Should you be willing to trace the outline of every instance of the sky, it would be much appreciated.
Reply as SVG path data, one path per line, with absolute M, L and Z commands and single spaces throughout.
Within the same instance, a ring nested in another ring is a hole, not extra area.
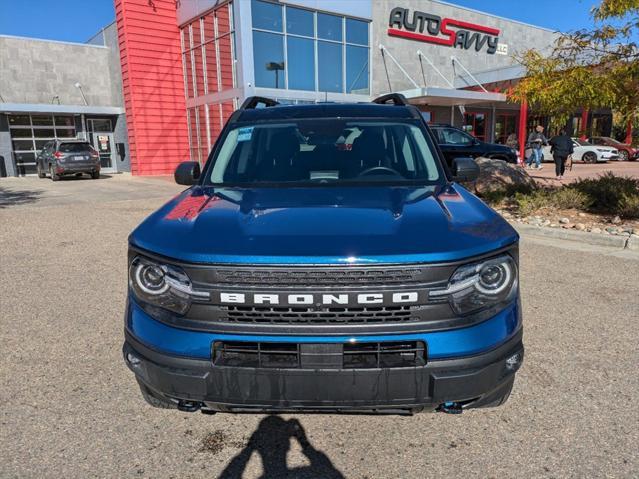
M 0 0 L 0 34 L 76 42 L 85 42 L 103 27 L 111 23 L 115 18 L 113 0 Z M 592 22 L 589 16 L 590 7 L 599 2 L 595 0 L 447 0 L 452 3 L 559 31 L 570 31 L 591 26 Z

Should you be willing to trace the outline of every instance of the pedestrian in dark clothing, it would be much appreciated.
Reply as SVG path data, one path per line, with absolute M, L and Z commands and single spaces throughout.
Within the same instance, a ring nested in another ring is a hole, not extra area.
M 562 179 L 565 172 L 566 159 L 574 152 L 573 143 L 572 139 L 566 133 L 565 129 L 562 129 L 559 135 L 554 137 L 550 140 L 551 150 L 554 159 L 556 175 L 558 180 Z

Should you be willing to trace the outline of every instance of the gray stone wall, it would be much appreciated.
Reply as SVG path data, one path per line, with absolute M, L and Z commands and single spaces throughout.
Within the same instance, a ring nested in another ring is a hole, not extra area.
M 6 103 L 52 103 L 53 96 L 58 95 L 61 104 L 84 105 L 80 91 L 74 86 L 77 81 L 81 84 L 89 105 L 98 106 L 120 106 L 123 102 L 115 95 L 111 78 L 112 74 L 109 61 L 112 53 L 109 48 L 94 45 L 76 44 L 0 36 L 0 94 Z
M 372 51 L 372 95 L 387 93 L 389 89 L 383 60 L 378 47 L 380 43 L 386 47 L 419 86 L 429 86 L 448 87 L 445 81 L 424 62 L 426 85 L 424 84 L 416 50 L 421 50 L 453 84 L 456 75 L 465 76 L 464 72 L 458 67 L 456 72 L 450 59 L 453 54 L 473 74 L 484 71 L 515 65 L 514 55 L 530 48 L 535 48 L 541 51 L 548 51 L 557 35 L 549 30 L 451 5 L 431 0 L 373 0 Z M 499 43 L 508 45 L 508 55 L 487 54 L 485 48 L 478 52 L 473 48 L 467 50 L 391 36 L 387 34 L 390 13 L 394 7 L 409 8 L 410 16 L 416 10 L 437 15 L 443 18 L 452 18 L 485 26 L 500 29 Z M 393 91 L 411 90 L 415 88 L 388 57 L 386 61 Z

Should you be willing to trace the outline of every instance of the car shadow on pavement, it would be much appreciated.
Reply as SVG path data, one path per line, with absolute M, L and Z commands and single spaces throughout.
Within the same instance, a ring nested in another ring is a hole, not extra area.
M 330 479 L 344 479 L 344 475 L 335 467 L 326 455 L 312 446 L 307 438 L 305 430 L 297 419 L 291 419 L 287 421 L 276 415 L 270 415 L 262 420 L 242 451 L 233 458 L 217 479 L 241 478 L 254 451 L 262 457 L 263 473 L 260 477 L 264 479 L 281 478 L 298 478 L 311 479 L 315 478 Z M 303 455 L 308 459 L 311 465 L 289 468 L 287 464 L 287 454 L 290 448 L 290 439 L 297 440 L 302 450 Z
M 4 188 L 0 186 L 0 209 L 37 202 L 42 195 L 42 191 L 38 190 L 13 190 Z

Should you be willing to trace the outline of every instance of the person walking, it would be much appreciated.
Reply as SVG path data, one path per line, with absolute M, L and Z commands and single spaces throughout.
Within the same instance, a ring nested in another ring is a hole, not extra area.
M 542 125 L 538 125 L 533 132 L 529 135 L 528 140 L 528 144 L 532 151 L 527 163 L 527 167 L 531 168 L 534 160 L 536 167 L 538 170 L 543 168 L 541 164 L 542 152 L 543 146 L 548 144 L 548 139 L 543 135 L 544 128 Z
M 560 134 L 550 139 L 551 151 L 554 159 L 556 176 L 558 180 L 562 180 L 565 172 L 566 159 L 574 152 L 573 143 L 572 139 L 567 134 L 566 129 L 561 129 Z

